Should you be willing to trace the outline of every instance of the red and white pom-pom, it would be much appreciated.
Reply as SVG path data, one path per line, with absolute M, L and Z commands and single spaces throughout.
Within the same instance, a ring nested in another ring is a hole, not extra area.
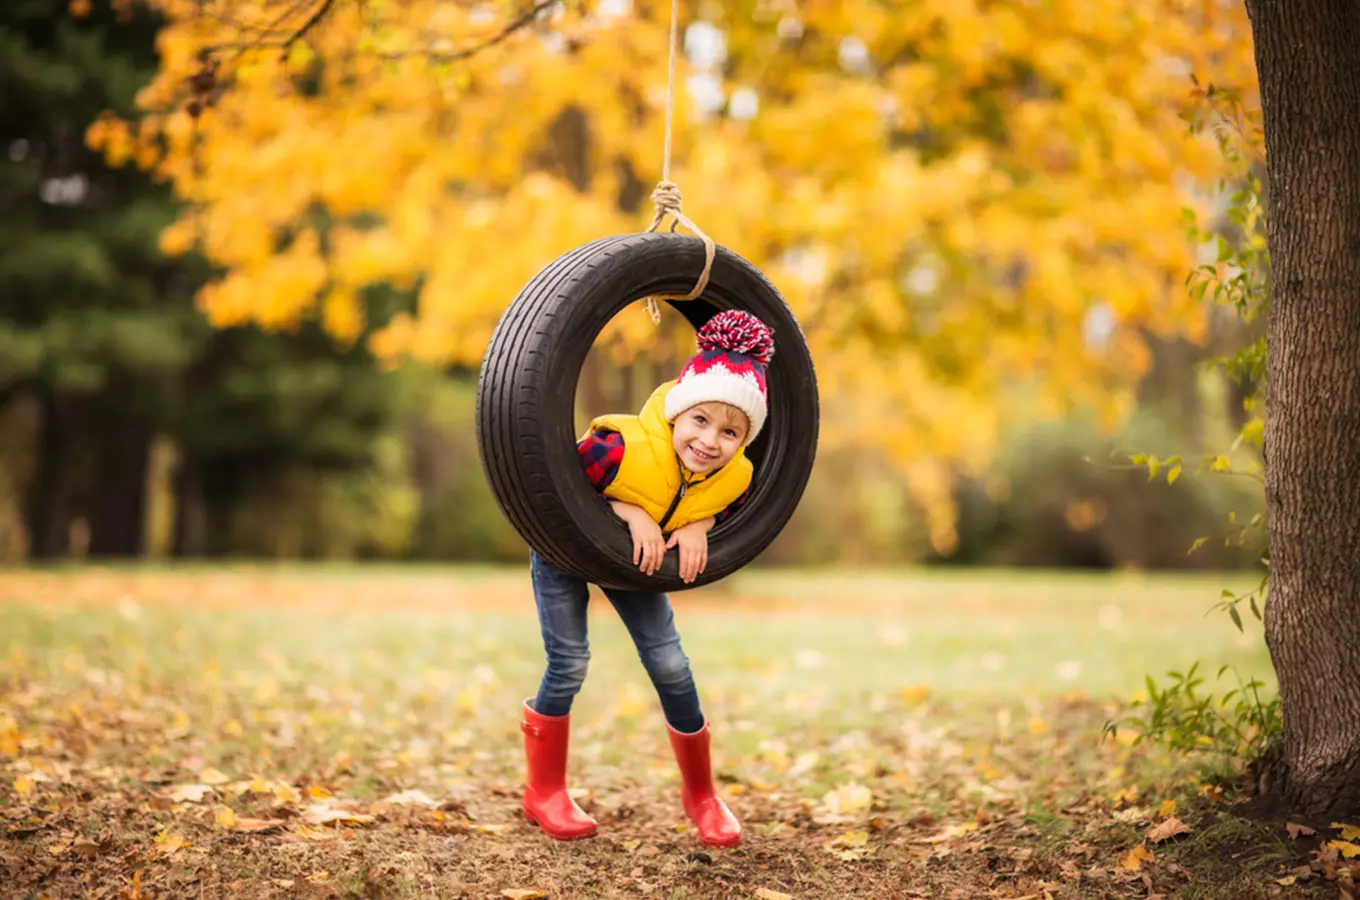
M 734 352 L 753 357 L 763 365 L 768 365 L 774 354 L 774 339 L 769 327 L 754 315 L 741 310 L 726 310 L 714 316 L 697 332 L 697 343 L 701 350 Z

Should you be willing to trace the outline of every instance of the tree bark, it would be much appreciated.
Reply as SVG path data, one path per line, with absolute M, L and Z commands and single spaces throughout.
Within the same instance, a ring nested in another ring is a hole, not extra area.
M 193 449 L 185 448 L 174 477 L 175 514 L 171 553 L 174 558 L 197 558 L 206 555 L 207 545 L 207 517 L 201 480 L 201 468 L 198 455 Z
M 1274 278 L 1267 330 L 1266 490 L 1271 556 L 1271 586 L 1265 617 L 1266 639 L 1279 680 L 1285 739 L 1275 768 L 1276 786 L 1290 805 L 1304 814 L 1344 817 L 1360 813 L 1360 4 L 1350 0 L 1286 3 L 1281 0 L 1247 0 L 1261 90 L 1269 183 L 1268 240 Z
M 25 506 L 25 516 L 29 539 L 29 556 L 36 559 L 54 559 L 68 554 L 72 510 L 74 438 L 70 411 L 59 399 L 44 390 L 40 396 L 42 418 L 35 478 Z
M 150 455 L 149 436 L 141 425 L 124 417 L 111 415 L 97 431 L 99 445 L 96 449 L 99 455 L 91 518 L 90 555 L 96 557 L 139 557 L 144 551 L 146 516 L 146 486 Z

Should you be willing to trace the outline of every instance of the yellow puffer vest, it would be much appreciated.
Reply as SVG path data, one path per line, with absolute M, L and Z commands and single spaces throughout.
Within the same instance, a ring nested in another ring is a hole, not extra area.
M 706 475 L 696 475 L 683 469 L 673 447 L 673 430 L 664 413 L 666 395 L 675 382 L 669 381 L 656 388 L 639 415 L 616 414 L 597 417 L 591 421 L 587 434 L 597 430 L 616 431 L 624 437 L 625 451 L 618 472 L 604 492 L 606 496 L 641 507 L 669 533 L 682 526 L 716 515 L 724 510 L 747 490 L 752 480 L 753 466 L 742 450 L 722 468 Z

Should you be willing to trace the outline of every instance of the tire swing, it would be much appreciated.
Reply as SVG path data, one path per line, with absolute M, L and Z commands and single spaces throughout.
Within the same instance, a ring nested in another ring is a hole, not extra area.
M 597 585 L 628 590 L 677 591 L 715 582 L 749 563 L 774 540 L 797 508 L 813 467 L 819 431 L 819 402 L 814 366 L 801 326 L 776 288 L 749 261 L 717 245 L 682 213 L 680 190 L 669 180 L 671 111 L 673 102 L 677 8 L 673 0 L 664 176 L 651 196 L 657 211 L 646 232 L 603 238 L 576 248 L 548 264 L 523 287 L 500 318 L 484 356 L 477 388 L 476 431 L 480 459 L 498 505 L 523 539 L 549 562 Z M 760 435 L 745 450 L 756 467 L 748 501 L 709 534 L 709 558 L 705 572 L 688 585 L 678 577 L 678 551 L 668 549 L 660 570 L 647 577 L 633 563 L 629 532 L 596 494 L 579 463 L 574 426 L 575 393 L 581 369 L 598 334 L 619 311 L 644 297 L 654 322 L 660 321 L 656 300 L 665 300 L 697 329 L 722 310 L 741 309 L 757 316 L 772 329 L 777 350 L 767 371 L 769 415 Z M 657 231 L 666 214 L 674 218 L 669 232 Z M 698 237 L 674 233 L 681 222 Z

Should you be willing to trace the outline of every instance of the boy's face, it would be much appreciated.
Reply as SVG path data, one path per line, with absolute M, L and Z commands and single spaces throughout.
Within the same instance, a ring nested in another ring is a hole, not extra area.
M 673 447 L 682 464 L 693 473 L 702 474 L 716 470 L 732 460 L 743 445 L 749 428 L 747 416 L 739 410 L 719 401 L 697 405 L 688 409 L 675 419 L 673 427 Z

